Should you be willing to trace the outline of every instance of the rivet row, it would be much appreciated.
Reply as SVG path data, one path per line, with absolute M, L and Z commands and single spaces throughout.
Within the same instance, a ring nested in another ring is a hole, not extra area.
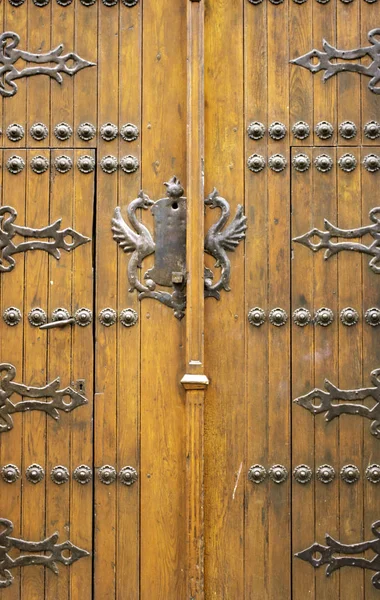
M 324 327 L 332 324 L 335 318 L 334 313 L 330 308 L 322 307 L 315 311 L 314 316 L 312 316 L 311 311 L 305 307 L 301 307 L 294 310 L 292 317 L 294 324 L 300 327 L 304 327 L 310 324 L 318 325 Z M 342 324 L 348 327 L 355 325 L 359 322 L 360 318 L 357 310 L 351 307 L 345 307 L 340 312 L 339 317 Z M 250 309 L 247 316 L 249 323 L 253 326 L 258 327 L 264 324 L 267 319 L 267 314 L 265 310 L 259 307 L 255 307 Z M 286 324 L 288 318 L 286 312 L 280 308 L 274 308 L 269 313 L 269 319 L 270 323 L 277 326 L 281 326 Z M 364 316 L 365 322 L 372 327 L 376 327 L 380 325 L 380 308 L 376 307 L 371 307 L 365 311 Z
M 140 0 L 121 0 L 121 3 L 125 6 L 129 8 L 136 6 Z M 33 0 L 33 3 L 38 7 L 43 7 L 47 6 L 50 2 L 50 0 Z M 56 0 L 58 5 L 66 7 L 70 5 L 74 0 Z M 110 7 L 114 6 L 118 4 L 118 0 L 102 0 L 103 4 Z M 24 4 L 25 0 L 9 0 L 9 3 L 13 6 L 18 7 Z M 85 6 L 91 6 L 95 4 L 97 0 L 80 0 L 81 4 Z
M 308 138 L 313 128 L 306 121 L 297 121 L 292 126 L 291 131 L 294 137 L 299 140 L 304 140 Z M 328 140 L 332 138 L 334 134 L 334 127 L 329 121 L 320 121 L 315 125 L 314 130 L 315 134 L 322 140 Z M 338 132 L 341 137 L 346 140 L 351 140 L 357 135 L 358 129 L 356 125 L 353 121 L 348 120 L 340 123 L 338 128 Z M 284 139 L 287 133 L 287 126 L 279 121 L 275 121 L 268 126 L 268 134 L 271 139 L 277 141 Z M 258 121 L 252 121 L 247 128 L 247 133 L 249 138 L 257 141 L 262 139 L 266 133 L 266 128 L 264 124 Z M 370 120 L 364 125 L 363 130 L 365 137 L 371 140 L 375 140 L 380 138 L 380 123 L 374 120 Z
M 285 466 L 278 464 L 274 465 L 267 469 L 262 464 L 253 464 L 248 471 L 248 480 L 255 484 L 260 484 L 268 477 L 275 483 L 279 484 L 285 482 L 288 477 L 288 471 Z M 339 474 L 342 481 L 348 484 L 355 484 L 360 478 L 360 471 L 356 465 L 352 464 L 347 464 L 341 468 Z M 323 464 L 318 467 L 315 472 L 315 478 L 323 484 L 331 483 L 336 478 L 336 472 L 333 466 L 327 464 Z M 293 470 L 293 477 L 296 482 L 304 485 L 310 482 L 313 477 L 313 471 L 311 467 L 305 464 L 299 464 Z M 369 464 L 365 471 L 365 477 L 371 484 L 376 484 L 380 483 L 380 464 Z
M 331 171 L 334 165 L 334 161 L 332 157 L 326 153 L 322 153 L 315 157 L 313 163 L 317 171 L 321 173 L 327 173 Z M 292 165 L 295 170 L 299 172 L 305 172 L 309 170 L 313 161 L 305 152 L 299 152 L 292 158 Z M 359 162 L 354 154 L 346 152 L 339 157 L 337 162 L 340 169 L 345 172 L 351 172 L 355 170 Z M 249 170 L 255 173 L 261 172 L 266 167 L 266 161 L 264 156 L 255 153 L 248 157 L 247 162 L 247 166 Z M 269 157 L 268 161 L 268 165 L 271 170 L 275 172 L 281 172 L 287 167 L 287 159 L 282 154 L 274 154 Z M 370 173 L 374 173 L 380 171 L 380 156 L 372 153 L 365 156 L 362 162 L 363 167 Z
M 107 155 L 100 159 L 99 164 L 103 172 L 109 174 L 116 172 L 119 167 L 124 173 L 129 174 L 135 173 L 139 167 L 139 162 L 138 158 L 132 155 L 123 156 L 119 161 L 114 155 Z M 50 166 L 49 160 L 45 156 L 39 155 L 35 155 L 29 162 L 29 166 L 34 173 L 40 175 L 48 171 Z M 14 175 L 20 174 L 24 169 L 26 165 L 25 161 L 20 155 L 11 155 L 6 162 L 6 166 L 9 172 Z M 73 166 L 73 160 L 68 156 L 63 154 L 58 156 L 54 160 L 53 165 L 56 171 L 62 174 L 69 172 Z M 89 155 L 82 155 L 77 160 L 76 165 L 80 172 L 87 174 L 95 171 L 95 159 Z
M 119 134 L 121 139 L 127 142 L 135 141 L 139 136 L 139 130 L 137 126 L 131 123 L 127 123 L 121 126 L 119 131 L 118 126 L 110 122 L 102 124 L 99 130 L 100 136 L 103 140 L 109 142 L 115 140 Z M 79 139 L 83 141 L 88 142 L 94 139 L 97 131 L 95 125 L 89 122 L 84 122 L 79 125 L 76 132 Z M 16 123 L 11 123 L 5 130 L 7 138 L 12 142 L 19 142 L 25 137 L 25 130 L 22 124 Z M 56 124 L 53 131 L 56 138 L 60 141 L 66 141 L 70 139 L 73 134 L 73 129 L 67 122 L 61 122 Z M 48 128 L 44 123 L 38 122 L 32 125 L 29 130 L 31 137 L 37 142 L 45 140 L 49 134 Z
M 131 466 L 125 466 L 118 473 L 114 467 L 109 465 L 104 465 L 98 469 L 98 477 L 101 483 L 108 485 L 112 483 L 118 478 L 123 485 L 130 486 L 137 481 L 138 477 L 137 471 Z M 62 485 L 68 482 L 70 478 L 70 473 L 68 468 L 62 465 L 55 465 L 50 472 L 50 479 L 57 485 Z M 45 477 L 45 471 L 43 467 L 37 463 L 33 463 L 25 469 L 25 476 L 28 481 L 33 484 L 41 482 Z M 81 485 L 91 482 L 93 475 L 93 471 L 88 465 L 82 464 L 75 468 L 72 475 L 74 480 Z M 15 464 L 6 464 L 0 470 L 0 475 L 5 482 L 10 484 L 16 482 L 21 476 L 21 471 Z

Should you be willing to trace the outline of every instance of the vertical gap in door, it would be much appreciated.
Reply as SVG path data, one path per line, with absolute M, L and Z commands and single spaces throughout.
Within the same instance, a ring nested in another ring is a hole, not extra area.
M 142 480 L 141 474 L 142 470 L 141 427 L 142 409 L 141 411 L 142 370 L 142 322 L 140 318 L 139 331 L 139 354 L 138 363 L 139 367 L 138 382 L 138 392 L 139 396 L 138 409 L 138 422 L 137 426 L 138 430 L 137 437 L 137 452 L 139 463 L 139 469 L 140 475 L 139 479 L 138 518 L 138 596 L 137 600 L 141 599 L 141 583 L 142 579 L 141 572 L 141 538 L 142 540 L 141 527 L 142 520 L 141 516 Z M 143 102 L 144 92 L 144 40 L 143 36 L 144 26 L 144 3 L 141 1 L 140 6 L 141 13 L 140 20 L 140 77 L 141 81 L 140 86 L 140 172 L 140 180 L 141 190 L 143 187 L 143 165 L 142 161 L 144 136 L 143 124 L 144 120 L 144 106 Z M 141 314 L 141 304 L 140 306 L 140 316 Z
M 96 400 L 96 391 L 95 387 L 96 383 L 96 362 L 97 358 L 96 347 L 96 333 L 97 317 L 95 313 L 97 309 L 96 300 L 96 282 L 97 278 L 96 265 L 96 257 L 97 241 L 96 237 L 97 225 L 97 151 L 95 147 L 94 152 L 95 164 L 94 179 L 93 208 L 92 231 L 92 255 L 93 277 L 93 283 L 92 290 L 93 296 L 92 300 L 94 315 L 92 322 L 93 356 L 93 373 L 92 373 L 94 389 L 93 390 L 93 404 L 92 427 L 92 469 L 93 473 L 92 482 L 92 555 L 91 557 L 92 563 L 92 598 L 94 598 L 95 582 L 95 494 L 95 444 Z
M 292 435 L 293 431 L 292 408 L 293 386 L 293 367 L 292 363 L 293 337 L 292 317 L 293 305 L 293 295 L 292 291 L 293 271 L 292 227 L 292 198 L 293 182 L 292 161 L 293 147 L 290 145 L 290 163 L 289 167 L 290 171 L 289 180 L 289 247 L 290 255 L 289 278 L 289 305 L 290 309 L 289 320 L 290 328 L 289 351 L 289 383 L 290 399 L 289 408 L 290 412 L 289 425 L 290 459 L 289 471 L 290 477 L 289 498 L 290 542 L 290 600 L 293 598 L 293 563 L 292 559 L 293 555 L 293 528 L 292 519 L 293 515 L 292 506 L 292 485 L 293 449 L 293 442 Z
M 245 130 L 246 122 L 246 48 L 245 27 L 246 5 L 243 1 L 242 8 L 243 19 L 242 19 L 243 63 L 243 130 Z M 245 477 L 243 500 L 243 578 L 242 587 L 244 600 L 246 599 L 246 514 L 247 492 L 247 477 Z M 248 409 L 248 382 L 247 373 L 248 343 L 247 336 L 248 332 L 247 325 L 247 320 L 244 314 L 244 407 L 244 412 L 247 425 Z M 245 165 L 245 151 L 246 139 L 244 134 L 242 140 L 243 181 L 244 214 L 247 215 L 246 206 L 246 188 Z M 246 302 L 247 262 L 246 249 L 244 242 L 244 252 L 243 275 L 244 284 L 243 301 L 244 313 L 247 305 Z M 245 434 L 244 459 L 244 472 L 246 472 L 247 462 L 248 438 L 248 427 L 246 426 Z

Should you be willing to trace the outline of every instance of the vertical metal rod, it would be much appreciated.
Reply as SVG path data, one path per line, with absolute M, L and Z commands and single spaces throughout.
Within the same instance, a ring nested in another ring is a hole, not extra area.
M 187 2 L 187 273 L 186 344 L 186 373 L 181 381 L 186 390 L 186 455 L 187 459 L 186 478 L 186 496 L 188 548 L 187 561 L 187 598 L 193 600 L 204 600 L 204 464 L 204 398 L 208 380 L 204 373 L 204 185 L 203 168 L 204 138 L 204 0 Z

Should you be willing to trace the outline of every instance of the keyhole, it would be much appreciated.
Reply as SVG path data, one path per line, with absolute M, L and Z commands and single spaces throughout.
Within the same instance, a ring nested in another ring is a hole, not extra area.
M 179 206 L 178 203 L 179 202 L 173 202 L 172 204 L 172 208 L 173 210 L 177 210 Z

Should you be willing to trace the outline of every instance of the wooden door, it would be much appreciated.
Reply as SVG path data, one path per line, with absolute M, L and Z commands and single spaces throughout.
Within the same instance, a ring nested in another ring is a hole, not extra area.
M 1 186 L 0 217 L 0 600 L 195 600 L 325 600 L 375 600 L 379 593 L 379 363 L 380 296 L 377 290 L 379 218 L 377 195 L 380 175 L 379 2 L 366 0 L 165 0 L 5 0 L 0 6 Z

